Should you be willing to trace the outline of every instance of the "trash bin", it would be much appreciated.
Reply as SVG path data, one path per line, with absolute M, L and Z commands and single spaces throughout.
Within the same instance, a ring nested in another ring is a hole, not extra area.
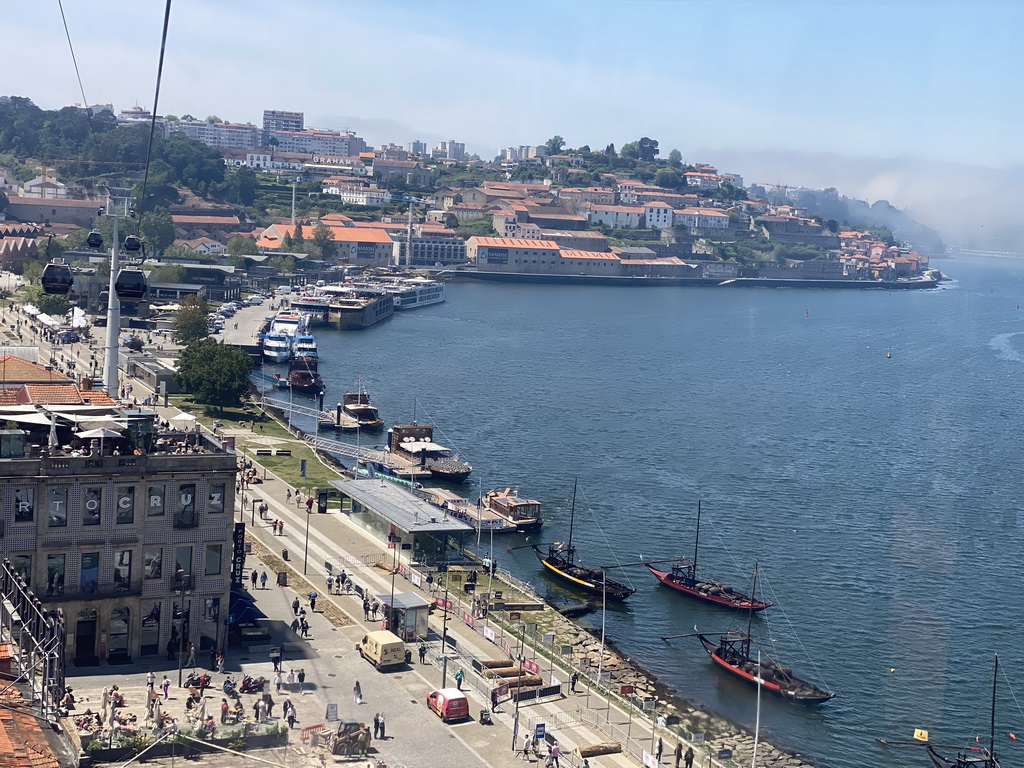
M 278 586 L 287 586 L 288 582 L 287 577 L 287 573 L 282 571 L 283 572 L 278 572 L 278 576 L 277 581 Z
M 283 549 L 281 555 L 283 560 L 288 561 L 289 559 L 288 549 Z
M 480 724 L 485 725 L 492 725 L 491 711 L 485 709 L 481 710 L 479 720 Z

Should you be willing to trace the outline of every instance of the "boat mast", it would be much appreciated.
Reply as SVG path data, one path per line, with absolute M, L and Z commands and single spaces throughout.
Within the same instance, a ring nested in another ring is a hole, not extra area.
M 567 555 L 569 564 L 571 565 L 573 561 L 573 550 L 572 546 L 574 522 L 575 502 L 578 482 L 578 478 L 574 478 L 574 487 L 571 505 L 569 531 L 567 547 Z
M 694 579 L 696 579 L 697 571 L 697 560 L 699 541 L 701 510 L 701 500 L 698 498 L 698 509 L 696 531 L 694 553 L 692 561 Z
M 999 664 L 998 656 L 996 653 L 994 663 L 992 693 L 990 733 L 990 740 L 989 753 L 987 763 L 988 766 L 996 766 L 997 764 L 994 753 L 994 742 L 996 709 L 996 689 L 998 668 Z
M 758 571 L 758 561 L 755 561 L 755 569 L 753 577 L 751 599 L 748 606 L 748 624 L 746 634 L 746 639 L 744 640 L 745 648 L 744 656 L 749 658 L 749 654 L 751 642 L 751 637 L 752 621 L 754 613 L 753 604 L 756 594 L 756 586 Z M 760 675 L 760 665 L 758 672 Z

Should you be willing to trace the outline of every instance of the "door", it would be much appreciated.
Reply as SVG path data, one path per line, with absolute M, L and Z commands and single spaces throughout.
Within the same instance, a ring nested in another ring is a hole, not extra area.
M 75 646 L 76 660 L 88 661 L 98 659 L 96 648 L 97 640 L 97 613 L 95 609 L 87 608 L 79 613 L 76 625 L 75 639 Z
M 109 632 L 108 651 L 108 662 L 130 662 L 130 609 L 124 606 L 115 608 L 111 611 Z

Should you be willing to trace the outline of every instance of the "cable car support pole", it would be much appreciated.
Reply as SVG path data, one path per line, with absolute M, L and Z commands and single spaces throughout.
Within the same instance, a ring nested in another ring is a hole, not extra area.
M 119 244 L 119 213 L 110 213 L 113 220 L 113 241 L 111 251 L 110 276 L 109 281 L 107 314 L 105 366 L 104 384 L 109 397 L 117 400 L 119 393 L 118 366 L 118 340 L 120 328 L 120 303 L 115 289 L 118 270 Z M 109 205 L 113 206 L 112 198 Z

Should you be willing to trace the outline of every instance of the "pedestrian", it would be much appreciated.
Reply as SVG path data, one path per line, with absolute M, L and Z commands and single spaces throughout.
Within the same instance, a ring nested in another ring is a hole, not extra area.
M 584 760 L 580 767 L 581 768 L 591 768 L 588 758 L 584 758 Z
M 186 666 L 190 666 L 194 669 L 196 665 L 196 651 L 195 647 L 193 643 L 189 642 L 187 649 L 187 657 Z
M 374 598 L 371 608 L 371 612 L 373 620 L 376 620 L 380 609 L 380 604 L 378 600 Z
M 532 744 L 532 735 L 528 733 L 524 736 L 522 751 L 522 759 L 527 760 L 530 758 L 530 752 Z
M 173 661 L 174 659 L 175 650 L 178 644 L 177 638 L 173 636 L 168 640 L 166 647 L 167 655 L 167 661 Z
M 274 679 L 274 683 L 276 692 L 280 693 L 282 682 L 282 675 L 280 669 L 275 672 Z
M 165 675 L 161 686 L 163 690 L 163 696 L 164 700 L 169 700 L 169 690 L 171 683 L 169 678 Z
M 289 725 L 289 728 L 292 729 L 296 720 L 296 712 L 293 705 L 288 705 L 285 711 L 287 720 Z
M 258 574 L 254 568 L 251 574 L 252 589 L 256 589 L 257 582 L 258 578 Z
M 674 768 L 680 768 L 680 763 L 682 759 L 683 754 L 683 750 L 681 742 L 677 741 L 674 752 Z
M 374 739 L 379 739 L 380 721 L 380 717 L 378 713 L 375 713 L 373 717 L 373 733 Z
M 419 660 L 420 664 L 424 664 L 426 658 L 427 652 L 427 648 L 425 643 L 420 643 L 418 650 Z
M 292 603 L 292 607 L 293 613 L 297 616 L 299 612 L 300 606 L 300 602 L 298 597 L 296 596 Z
M 273 708 L 275 704 L 271 694 L 268 692 L 263 696 L 266 706 L 266 714 L 267 718 L 273 718 Z
M 150 670 L 147 674 L 147 687 L 151 690 L 153 690 L 155 682 L 155 676 L 154 671 Z
M 310 514 L 314 503 L 314 500 L 311 496 L 307 498 L 306 503 L 307 514 Z
M 260 576 L 260 588 L 265 590 L 266 584 L 268 579 L 266 571 L 263 571 Z
M 455 673 L 455 678 L 457 690 L 461 690 L 462 684 L 464 680 L 464 672 L 460 667 Z
M 576 688 L 578 681 L 578 674 L 575 672 L 573 672 L 570 678 L 570 690 L 571 694 L 576 692 Z
M 326 586 L 328 594 L 332 594 L 333 589 L 334 577 L 332 574 L 328 573 L 326 576 Z
M 685 768 L 692 768 L 694 757 L 694 752 L 692 746 L 688 746 L 684 755 L 684 764 Z
M 215 671 L 217 666 L 217 653 L 215 648 L 211 648 L 210 653 L 210 663 L 209 667 L 211 671 Z
M 287 683 L 289 692 L 294 690 L 295 676 L 294 670 L 289 670 L 287 677 Z
M 362 693 L 361 686 L 358 680 L 354 684 L 353 690 L 354 698 L 354 702 L 358 705 L 362 703 Z
M 553 761 L 554 768 L 559 768 L 559 757 L 561 752 L 561 748 L 557 740 L 552 742 L 549 753 Z
M 217 673 L 223 673 L 224 669 L 225 659 L 225 655 L 223 651 L 219 651 L 217 655 Z
M 341 588 L 342 578 L 340 574 L 335 577 L 335 590 L 336 594 L 341 594 Z
M 226 698 L 222 698 L 221 711 L 221 723 L 222 725 L 227 723 L 227 718 L 229 710 L 229 706 Z
M 278 530 L 278 534 L 279 536 L 283 536 L 284 521 L 279 521 Z
M 300 694 L 304 694 L 304 683 L 306 675 L 305 674 L 304 668 L 301 668 L 298 673 L 297 678 L 299 686 L 299 690 Z
M 307 615 L 305 609 L 306 608 L 301 608 L 298 615 L 300 620 L 300 622 L 305 620 Z
M 254 701 L 253 708 L 253 715 L 254 719 L 257 723 L 260 722 L 260 712 L 259 708 L 260 700 L 256 700 L 258 701 Z
M 298 617 L 295 617 L 291 623 L 291 628 L 293 632 L 297 635 L 300 631 L 300 621 Z
M 655 751 L 656 762 L 660 763 L 663 752 L 664 747 L 663 740 L 659 735 Z
M 386 740 L 386 722 L 384 713 L 380 713 L 379 718 L 380 741 Z
M 315 607 L 317 598 L 318 596 L 316 592 L 311 592 L 309 595 L 309 600 L 311 612 L 315 612 L 316 611 Z
M 290 488 L 289 487 L 286 491 L 286 499 L 289 503 L 290 501 L 292 496 L 292 492 Z
M 308 634 L 309 626 L 308 622 L 304 619 L 302 619 L 300 625 L 301 636 L 304 638 L 308 638 Z
M 364 617 L 364 621 L 368 621 L 370 612 L 370 602 L 368 597 L 364 597 L 363 604 Z

